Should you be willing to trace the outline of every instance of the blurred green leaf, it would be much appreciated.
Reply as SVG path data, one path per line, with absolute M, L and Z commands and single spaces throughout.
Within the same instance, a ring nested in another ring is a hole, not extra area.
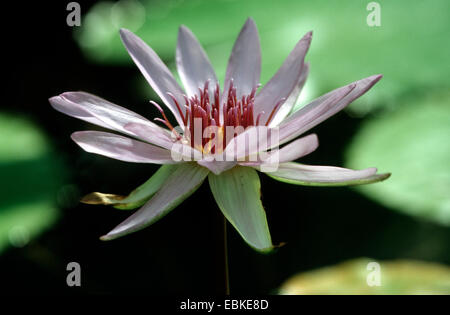
M 280 294 L 362 294 L 366 295 L 379 294 L 402 294 L 406 295 L 415 294 L 450 294 L 450 268 L 443 265 L 432 263 L 406 260 L 379 262 L 364 258 L 348 261 L 337 265 L 299 274 L 292 277 L 283 284 L 280 289 Z M 377 272 L 376 268 L 371 267 L 370 262 L 379 263 L 380 278 L 380 286 L 369 286 L 368 279 L 373 279 L 373 272 Z
M 18 247 L 26 245 L 28 241 L 35 237 L 55 222 L 58 216 L 56 205 L 56 196 L 61 184 L 63 174 L 62 163 L 52 151 L 49 143 L 43 133 L 33 124 L 27 120 L 10 114 L 0 114 L 0 174 L 1 178 L 0 187 L 0 252 L 12 245 Z
M 445 84 L 450 78 L 450 70 L 447 60 L 450 53 L 450 42 L 448 38 L 448 21 L 450 17 L 450 2 L 446 0 L 435 0 L 432 6 L 420 0 L 379 1 L 381 8 L 381 27 L 369 27 L 365 21 L 369 12 L 366 8 L 367 2 L 332 0 L 305 1 L 291 0 L 274 1 L 270 0 L 203 0 L 191 1 L 169 0 L 154 0 L 140 1 L 142 7 L 134 0 L 121 0 L 116 4 L 109 2 L 98 3 L 85 15 L 83 25 L 75 30 L 75 37 L 86 55 L 92 60 L 108 64 L 132 64 L 131 60 L 120 41 L 118 33 L 119 27 L 130 28 L 140 36 L 175 70 L 174 58 L 178 25 L 185 24 L 197 35 L 211 59 L 220 80 L 224 78 L 226 64 L 233 44 L 246 18 L 251 15 L 258 25 L 261 39 L 263 63 L 261 83 L 265 83 L 275 73 L 297 41 L 308 31 L 314 30 L 312 45 L 306 59 L 311 62 L 311 73 L 300 100 L 311 99 L 329 90 L 373 74 L 381 73 L 386 76 L 369 94 L 350 107 L 356 113 L 365 114 L 377 106 L 395 107 L 397 97 L 423 87 Z M 143 21 L 142 14 L 147 18 Z
M 28 161 L 45 155 L 49 153 L 49 145 L 46 138 L 28 121 L 17 116 L 2 114 L 0 112 L 0 163 L 5 163 L 14 160 L 15 162 L 22 161 Z
M 392 173 L 391 178 L 382 183 L 354 188 L 386 206 L 414 216 L 419 216 L 449 226 L 450 222 L 450 117 L 450 92 L 431 95 L 425 98 L 410 98 L 400 102 L 397 109 L 365 122 L 348 148 L 346 166 L 352 168 L 361 168 L 371 166 L 377 166 L 383 171 Z

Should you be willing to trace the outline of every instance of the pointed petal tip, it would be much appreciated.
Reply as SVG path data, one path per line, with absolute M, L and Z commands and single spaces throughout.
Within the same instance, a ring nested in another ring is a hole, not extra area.
M 251 247 L 255 250 L 262 254 L 264 254 L 268 255 L 276 253 L 279 249 L 287 244 L 286 242 L 281 242 L 277 245 L 273 245 L 272 243 L 272 246 L 265 248 L 263 248 L 259 249 L 252 246 Z
M 382 77 L 383 79 L 383 74 L 378 74 L 373 76 L 374 80 L 379 81 Z
M 96 193 L 91 193 L 82 197 L 79 201 L 81 203 L 87 204 L 91 204 L 95 205 L 102 204 L 100 200 L 97 197 Z
M 98 238 L 102 241 L 109 241 L 113 239 L 114 238 L 112 238 L 107 234 L 105 235 L 104 235 Z
M 255 24 L 255 22 L 253 18 L 252 17 L 248 17 L 246 20 L 245 24 L 250 23 L 251 23 Z
M 179 26 L 178 32 L 179 30 L 179 33 L 186 32 L 190 32 L 190 29 L 186 26 L 182 24 Z
M 119 31 L 120 35 L 123 35 L 128 33 L 132 33 L 131 31 L 125 28 L 120 28 Z
M 380 178 L 380 181 L 383 181 L 389 178 L 391 178 L 389 177 L 393 174 L 391 173 L 381 173 L 383 174 L 379 174 Z
M 375 74 L 377 75 L 373 75 L 366 78 L 365 80 L 369 80 L 370 82 L 370 86 L 372 86 L 384 77 L 383 76 L 382 74 Z
M 252 28 L 257 31 L 257 26 L 253 18 L 249 17 L 248 17 L 243 27 L 242 26 L 242 30 L 250 28 Z
M 51 106 L 55 107 L 56 106 L 57 106 L 59 101 L 61 101 L 61 95 L 56 95 L 58 96 L 53 96 L 48 99 L 49 102 Z
M 274 246 L 266 248 L 262 248 L 262 249 L 254 247 L 255 246 L 250 245 L 250 247 L 254 249 L 256 251 L 261 254 L 265 254 L 268 255 L 273 254 L 276 250 L 277 248 Z
M 126 198 L 126 196 L 117 195 L 113 194 L 108 194 L 97 192 L 92 192 L 82 197 L 80 200 L 81 203 L 93 205 L 112 205 Z
M 47 99 L 50 101 L 55 100 L 61 97 L 59 96 L 61 95 L 56 95 L 58 96 L 53 96 Z
M 271 246 L 263 248 L 258 248 L 253 245 L 249 243 L 247 243 L 251 248 L 260 253 L 269 255 L 278 252 L 278 250 L 288 244 L 285 242 L 281 242 L 278 244 L 272 244 Z
M 84 131 L 75 131 L 77 132 L 73 132 L 70 136 L 71 139 L 76 142 L 79 140 L 80 136 L 82 136 L 83 132 Z
M 138 37 L 133 32 L 127 29 L 123 28 L 122 27 L 119 31 L 120 37 L 123 43 L 125 44 L 129 39 L 127 38 L 132 37 Z
M 123 233 L 123 230 L 120 230 L 116 231 L 116 228 L 106 234 L 100 237 L 100 240 L 105 241 L 110 241 L 121 237 L 129 233 Z

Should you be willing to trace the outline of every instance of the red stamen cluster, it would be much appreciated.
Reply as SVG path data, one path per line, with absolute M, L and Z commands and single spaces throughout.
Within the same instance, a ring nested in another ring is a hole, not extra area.
M 181 109 L 179 102 L 173 94 L 166 93 L 171 97 L 175 104 L 182 119 L 185 128 L 185 138 L 190 141 L 191 146 L 197 148 L 201 147 L 203 149 L 212 138 L 203 137 L 206 128 L 213 126 L 220 128 L 223 133 L 222 139 L 227 139 L 226 134 L 226 127 L 241 127 L 244 129 L 250 126 L 259 125 L 261 116 L 264 112 L 259 113 L 255 123 L 254 114 L 254 104 L 256 92 L 260 85 L 255 86 L 249 94 L 243 96 L 238 100 L 236 90 L 233 84 L 233 80 L 231 80 L 226 101 L 223 102 L 222 111 L 222 117 L 219 116 L 220 106 L 220 87 L 217 82 L 212 98 L 210 97 L 209 88 L 209 81 L 206 82 L 203 89 L 199 88 L 199 93 L 189 98 L 183 94 L 185 101 L 185 114 Z M 154 102 L 151 102 L 161 113 L 164 119 L 157 118 L 155 119 L 164 123 L 170 130 L 175 131 L 173 127 L 168 120 L 160 106 Z M 265 124 L 267 127 L 278 108 L 284 101 L 282 98 L 274 107 Z M 195 143 L 195 137 L 198 133 L 201 139 L 201 143 Z M 225 146 L 227 141 L 223 141 L 223 146 Z M 195 130 L 195 128 L 201 128 L 201 130 Z M 232 137 L 236 135 L 228 135 Z

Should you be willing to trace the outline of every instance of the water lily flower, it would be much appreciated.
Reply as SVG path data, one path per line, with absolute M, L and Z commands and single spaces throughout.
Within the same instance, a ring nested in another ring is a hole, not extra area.
M 297 110 L 293 109 L 308 75 L 309 65 L 304 59 L 310 45 L 312 33 L 307 33 L 296 45 L 275 75 L 257 92 L 260 86 L 261 56 L 259 36 L 254 21 L 249 18 L 240 32 L 229 58 L 223 90 L 221 92 L 216 75 L 205 52 L 191 31 L 185 26 L 180 26 L 176 51 L 177 69 L 185 90 L 181 88 L 169 70 L 153 50 L 132 32 L 121 28 L 120 36 L 129 54 L 148 82 L 174 117 L 179 126 L 174 128 L 162 107 L 152 101 L 163 117 L 156 119 L 164 124 L 165 128 L 133 112 L 93 95 L 83 92 L 69 92 L 50 98 L 51 105 L 60 112 L 116 132 L 80 131 L 72 134 L 72 139 L 85 151 L 128 162 L 162 164 L 160 168 L 150 179 L 127 196 L 98 193 L 89 194 L 81 200 L 86 203 L 111 205 L 120 209 L 140 209 L 101 239 L 110 240 L 137 231 L 157 221 L 195 191 L 207 177 L 214 197 L 222 213 L 249 245 L 263 253 L 274 249 L 260 196 L 260 182 L 257 170 L 277 180 L 297 185 L 338 186 L 370 183 L 386 179 L 390 174 L 377 174 L 377 169 L 352 170 L 338 167 L 299 164 L 294 161 L 314 151 L 318 146 L 318 137 L 314 134 L 298 138 L 312 128 L 341 110 L 372 87 L 383 76 L 374 75 L 343 86 L 326 94 Z M 237 140 L 263 127 L 277 135 L 273 141 L 256 140 L 257 145 L 237 145 Z M 176 142 L 191 155 L 200 154 L 201 158 L 195 160 L 175 159 L 172 150 Z M 218 135 L 214 138 L 222 141 L 220 145 L 211 146 L 212 137 L 196 139 L 195 133 L 201 134 L 209 127 L 216 127 Z M 243 127 L 244 132 L 230 135 L 225 127 Z M 248 159 L 258 153 L 265 153 L 268 159 Z M 221 160 L 216 157 L 231 153 L 232 159 Z M 276 169 L 267 170 L 276 162 Z M 198 127 L 196 121 L 202 122 Z

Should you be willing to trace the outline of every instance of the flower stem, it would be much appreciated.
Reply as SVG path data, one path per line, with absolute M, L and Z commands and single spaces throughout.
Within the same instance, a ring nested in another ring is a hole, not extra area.
M 229 276 L 228 259 L 227 236 L 227 220 L 220 211 L 216 211 L 218 213 L 215 226 L 216 226 L 216 266 L 216 293 L 220 295 L 230 295 Z
M 224 215 L 223 218 L 223 234 L 224 239 L 223 243 L 224 251 L 224 266 L 225 288 L 225 293 L 226 295 L 230 295 L 229 275 L 228 257 L 228 253 L 227 234 L 227 220 Z

